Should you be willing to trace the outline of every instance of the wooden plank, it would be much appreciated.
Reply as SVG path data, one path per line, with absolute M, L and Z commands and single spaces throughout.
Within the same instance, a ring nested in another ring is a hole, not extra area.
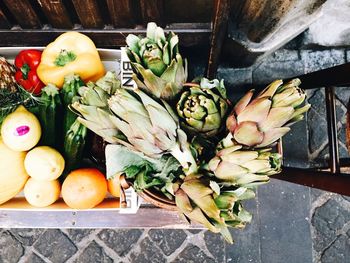
M 9 0 L 4 0 L 4 2 L 7 7 L 16 19 L 19 25 L 23 28 L 39 28 L 41 27 L 41 23 L 39 18 L 28 0 L 15 0 L 17 1 Z
M 74 219 L 74 212 L 68 211 L 65 212 L 61 211 L 60 212 L 56 211 L 49 212 L 47 211 L 13 211 L 7 210 L 9 211 L 0 211 L 0 227 L 3 228 L 9 227 L 10 228 L 54 228 L 58 228 L 61 226 L 68 227 L 73 225 Z
M 0 10 L 0 28 L 3 29 L 7 29 L 11 27 L 11 25 L 7 18 L 1 9 Z
M 213 8 L 213 0 L 196 0 L 192 1 L 186 0 L 165 0 L 164 3 L 164 17 L 165 23 L 206 23 L 211 22 L 212 18 Z
M 346 174 L 338 173 L 334 174 L 330 172 L 317 171 L 297 168 L 283 167 L 282 169 L 282 173 L 271 176 L 274 178 L 281 180 L 290 182 L 323 190 L 333 192 L 344 195 L 350 196 L 350 175 Z
M 221 52 L 222 46 L 226 36 L 227 27 L 230 11 L 230 0 L 214 0 L 214 9 L 212 25 L 213 28 L 211 37 L 210 46 L 209 56 L 207 68 L 207 78 L 214 78 L 216 74 L 218 68 Z
M 0 30 L 1 37 L 0 40 L 0 46 L 45 46 L 52 41 L 58 36 L 67 31 L 65 30 Z M 121 29 L 117 30 L 78 30 L 81 32 L 91 37 L 97 47 L 114 47 L 125 46 L 125 37 L 129 34 L 144 34 L 146 33 L 145 29 Z M 187 47 L 190 46 L 194 46 L 208 43 L 211 30 L 208 28 L 201 28 L 197 29 L 193 24 L 193 28 L 179 29 L 171 28 L 172 31 L 179 35 L 181 46 Z
M 338 142 L 337 127 L 336 109 L 335 102 L 336 104 L 335 92 L 334 87 L 326 87 L 325 91 L 326 103 L 326 110 L 328 134 L 329 148 L 330 164 L 330 168 L 332 173 L 340 173 L 339 156 Z
M 81 211 L 39 211 L 25 210 L 23 211 L 7 210 L 0 211 L 0 227 L 3 228 L 173 228 L 177 229 L 190 228 L 203 229 L 203 227 L 199 225 L 190 225 L 183 219 L 179 217 L 177 212 L 163 209 L 147 205 L 143 205 L 136 214 L 124 214 L 117 211 L 95 210 Z
M 78 16 L 81 23 L 84 28 L 102 28 L 104 25 L 104 23 L 96 0 L 72 0 L 74 6 Z
M 69 29 L 73 27 L 73 24 L 66 9 L 66 8 L 63 3 L 62 0 L 40 0 L 39 3 L 45 15 L 49 21 L 52 26 L 56 28 L 62 28 Z
M 140 4 L 141 14 L 143 22 L 145 25 L 149 22 L 155 22 L 159 25 L 164 26 L 164 22 L 165 22 L 163 18 L 164 12 L 164 5 L 163 0 L 140 0 Z
M 107 4 L 112 23 L 115 28 L 121 28 L 123 27 L 128 28 L 132 28 L 135 24 L 135 18 L 133 12 L 132 1 L 130 0 L 107 0 Z
M 26 200 L 24 197 L 22 197 L 18 196 L 0 205 L 0 211 L 56 211 L 74 211 L 76 210 L 71 208 L 64 202 L 65 201 L 61 198 L 54 203 L 49 206 L 40 208 L 31 206 Z M 92 209 L 95 209 L 99 211 L 111 210 L 116 211 L 120 209 L 120 203 L 118 198 L 106 198 L 105 200 L 94 208 Z

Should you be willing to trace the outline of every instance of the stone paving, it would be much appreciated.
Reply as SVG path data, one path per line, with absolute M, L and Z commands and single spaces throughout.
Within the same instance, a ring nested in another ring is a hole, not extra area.
M 234 230 L 233 235 L 236 241 L 234 245 L 225 244 L 221 237 L 203 230 L 129 229 L 0 229 L 0 262 L 139 262 L 211 262 L 304 263 L 310 262 L 335 263 L 350 263 L 350 198 L 273 179 L 270 184 L 260 187 L 255 200 L 247 202 L 246 206 L 253 214 L 253 222 L 243 230 Z M 350 61 L 350 51 L 343 49 L 315 50 L 299 50 L 285 48 L 277 51 L 266 59 L 259 65 L 247 68 L 231 68 L 227 65 L 219 68 L 219 78 L 226 78 L 226 86 L 230 88 L 229 93 L 234 97 L 242 93 L 242 87 L 247 88 L 253 83 L 260 84 L 269 82 L 277 78 L 286 78 Z M 285 150 L 285 165 L 304 167 L 317 167 L 325 165 L 328 157 L 324 97 L 322 89 L 308 91 L 308 99 L 312 106 L 305 122 L 298 123 L 284 140 Z M 340 87 L 337 91 L 337 112 L 340 143 L 339 147 L 342 159 L 349 157 L 345 145 L 345 122 L 346 106 L 350 97 L 350 89 Z M 199 63 L 191 68 L 192 75 L 203 73 L 203 66 Z

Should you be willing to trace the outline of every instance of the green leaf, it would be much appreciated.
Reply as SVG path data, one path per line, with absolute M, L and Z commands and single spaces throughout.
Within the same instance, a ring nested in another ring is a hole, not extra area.
M 174 177 L 173 173 L 179 171 L 179 170 L 181 167 L 180 163 L 172 156 L 163 156 L 161 161 L 165 162 L 163 168 L 161 172 L 154 175 L 156 177 L 160 178 L 165 182 L 171 182 L 174 178 Z
M 135 179 L 136 175 L 142 170 L 142 166 L 141 166 L 132 165 L 128 167 L 124 170 L 126 177 L 126 178 L 131 179 Z
M 124 146 L 118 145 L 107 145 L 106 150 L 106 159 L 107 175 L 107 179 L 110 179 L 113 175 L 123 173 L 126 168 L 133 165 L 137 166 L 141 166 L 146 163 L 151 164 L 155 171 L 161 171 L 164 164 L 159 160 L 153 159 L 145 156 L 141 153 L 132 151 Z
M 157 186 L 164 185 L 164 182 L 161 180 L 157 178 L 152 177 L 151 173 L 153 172 L 152 168 L 150 166 L 146 165 L 144 165 L 141 169 L 136 176 L 136 180 L 134 182 L 134 189 L 137 191 L 142 191 L 151 187 Z

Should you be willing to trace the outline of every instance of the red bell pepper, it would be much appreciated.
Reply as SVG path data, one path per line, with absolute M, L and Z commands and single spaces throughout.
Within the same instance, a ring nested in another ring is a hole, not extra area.
M 31 92 L 36 95 L 40 94 L 42 89 L 45 85 L 41 81 L 37 75 L 36 69 L 39 65 L 41 60 L 41 56 L 42 52 L 38 50 L 29 49 L 27 50 L 23 50 L 19 52 L 15 59 L 15 66 L 17 67 L 17 71 L 15 74 L 15 79 L 19 85 L 20 85 L 25 89 Z

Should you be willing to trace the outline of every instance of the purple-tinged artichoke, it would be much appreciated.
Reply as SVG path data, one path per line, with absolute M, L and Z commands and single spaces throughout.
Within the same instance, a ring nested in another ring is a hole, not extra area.
M 237 143 L 245 146 L 261 148 L 270 145 L 290 131 L 290 125 L 304 118 L 304 113 L 308 111 L 311 105 L 307 103 L 305 106 L 301 106 L 307 96 L 304 91 L 298 87 L 301 83 L 299 79 L 294 79 L 283 85 L 282 80 L 277 80 L 272 83 L 253 100 L 252 99 L 255 90 L 250 90 L 236 105 L 227 120 L 226 124 L 234 139 Z

